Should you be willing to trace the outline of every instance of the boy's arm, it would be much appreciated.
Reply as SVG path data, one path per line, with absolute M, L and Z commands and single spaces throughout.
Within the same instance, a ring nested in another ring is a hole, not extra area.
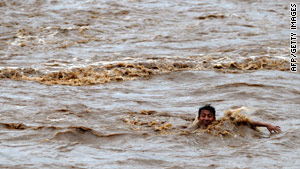
M 277 133 L 281 132 L 281 130 L 280 126 L 274 126 L 270 124 L 266 123 L 259 122 L 255 121 L 252 121 L 251 124 L 258 127 L 266 127 L 272 135 L 272 132 Z

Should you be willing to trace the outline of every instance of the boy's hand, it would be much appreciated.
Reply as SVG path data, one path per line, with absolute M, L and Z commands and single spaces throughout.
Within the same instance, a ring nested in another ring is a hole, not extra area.
M 272 135 L 272 133 L 277 133 L 281 132 L 281 130 L 280 126 L 274 126 L 269 124 L 269 125 L 266 126 L 266 127 Z

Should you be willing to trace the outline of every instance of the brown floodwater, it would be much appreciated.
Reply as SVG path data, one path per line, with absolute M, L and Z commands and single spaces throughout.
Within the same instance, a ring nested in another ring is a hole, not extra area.
M 161 1 L 153 0 L 121 0 L 116 2 L 104 0 L 85 0 L 71 1 L 46 0 L 10 1 L 0 0 L 0 168 L 178 168 L 298 168 L 300 164 L 300 72 L 290 72 L 289 62 L 290 28 L 290 3 L 295 1 L 275 1 L 233 0 L 224 1 L 170 0 Z M 188 127 L 193 123 L 199 107 L 209 103 L 217 109 L 217 117 L 221 122 L 215 128 L 208 130 L 192 130 Z M 277 134 L 270 134 L 266 128 L 253 129 L 246 123 L 250 120 L 261 121 L 281 126 L 282 132 Z

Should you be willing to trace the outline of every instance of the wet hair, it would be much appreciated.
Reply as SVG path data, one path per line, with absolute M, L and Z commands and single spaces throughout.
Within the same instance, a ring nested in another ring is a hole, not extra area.
M 209 104 L 208 104 L 204 106 L 199 108 L 198 114 L 198 118 L 199 118 L 202 110 L 206 110 L 210 111 L 213 115 L 214 119 L 215 117 L 215 108 L 213 107 Z

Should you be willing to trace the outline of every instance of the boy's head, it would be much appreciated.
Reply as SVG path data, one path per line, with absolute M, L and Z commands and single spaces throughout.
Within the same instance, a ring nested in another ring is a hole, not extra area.
M 206 127 L 211 124 L 212 124 L 212 122 L 216 120 L 215 115 L 215 108 L 211 106 L 210 105 L 210 104 L 204 106 L 199 108 L 198 117 L 198 119 L 201 125 L 204 125 L 202 126 Z

